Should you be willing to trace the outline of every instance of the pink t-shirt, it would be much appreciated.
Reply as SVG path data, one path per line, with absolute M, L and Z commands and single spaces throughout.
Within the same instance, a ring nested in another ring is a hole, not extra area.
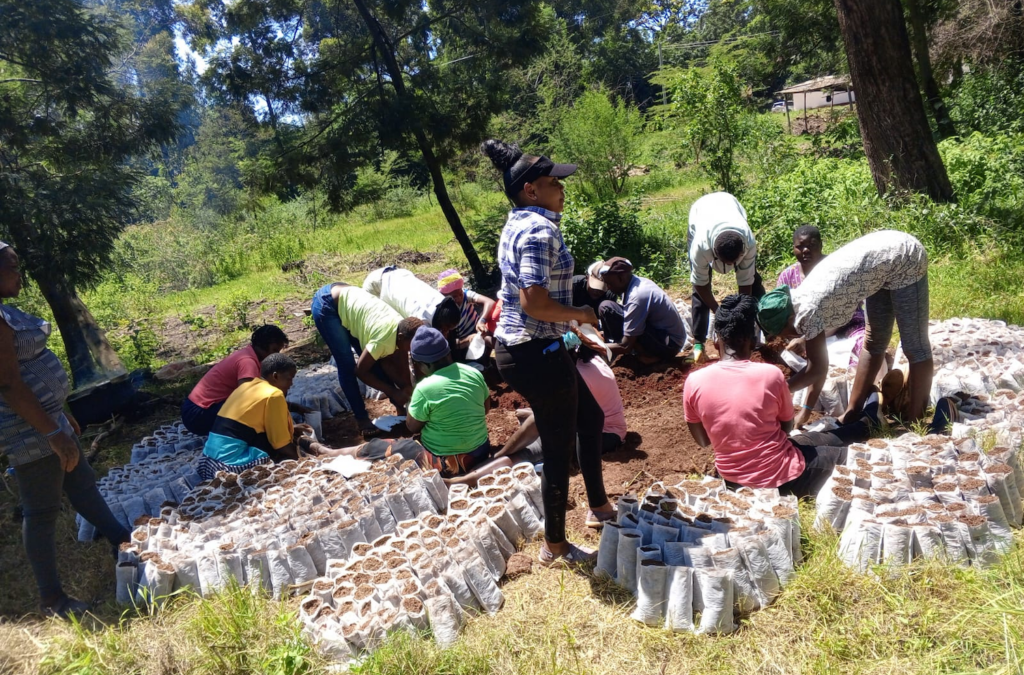
M 714 451 L 716 467 L 720 475 L 728 481 L 755 488 L 777 487 L 799 476 L 806 466 L 803 456 L 781 428 L 780 423 L 794 419 L 792 399 L 782 372 L 775 366 L 747 361 L 723 361 L 694 372 L 687 377 L 683 392 L 685 416 L 687 423 L 701 423 L 706 431 Z
M 587 362 L 581 360 L 577 362 L 577 368 L 594 397 L 602 409 L 605 416 L 603 432 L 617 435 L 620 439 L 624 440 L 627 431 L 622 398 L 613 371 L 607 363 L 600 357 L 596 357 Z
M 194 387 L 188 398 L 199 407 L 206 408 L 226 400 L 235 390 L 238 386 L 238 379 L 253 379 L 260 376 L 261 368 L 260 361 L 251 345 L 232 353 L 211 368 Z

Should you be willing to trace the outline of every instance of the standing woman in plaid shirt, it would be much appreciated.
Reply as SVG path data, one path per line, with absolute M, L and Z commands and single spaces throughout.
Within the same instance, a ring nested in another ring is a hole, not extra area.
M 571 454 L 576 450 L 590 508 L 586 518 L 588 526 L 597 527 L 614 517 L 614 507 L 608 502 L 603 483 L 601 454 L 604 413 L 578 373 L 562 339 L 572 322 L 598 324 L 592 307 L 572 307 L 572 278 L 574 261 L 563 240 L 559 225 L 564 205 L 564 189 L 560 180 L 574 173 L 576 165 L 556 164 L 546 157 L 524 155 L 516 145 L 488 139 L 480 149 L 503 174 L 504 193 L 514 204 L 501 235 L 498 257 L 502 278 L 501 296 L 504 306 L 496 332 L 496 364 L 504 380 L 528 401 L 534 413 L 543 448 L 542 488 L 545 513 L 545 539 L 539 562 L 550 565 L 558 560 L 577 562 L 593 559 L 594 555 L 566 542 L 565 525 Z

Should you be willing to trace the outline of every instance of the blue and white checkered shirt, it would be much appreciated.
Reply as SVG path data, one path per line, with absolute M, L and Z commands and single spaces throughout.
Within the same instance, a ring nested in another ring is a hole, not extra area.
M 520 302 L 520 290 L 539 285 L 546 289 L 553 300 L 568 307 L 572 307 L 572 278 L 574 262 L 557 225 L 562 215 L 535 207 L 516 208 L 510 212 L 500 240 L 498 258 L 503 281 L 500 296 L 504 302 L 495 338 L 508 347 L 535 339 L 559 338 L 570 328 L 567 322 L 542 322 L 525 315 Z

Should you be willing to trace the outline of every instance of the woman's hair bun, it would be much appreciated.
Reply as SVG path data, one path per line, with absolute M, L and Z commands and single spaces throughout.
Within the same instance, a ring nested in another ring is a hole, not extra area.
M 509 169 L 522 157 L 523 153 L 517 144 L 493 139 L 485 140 L 481 145 L 481 150 L 491 161 L 494 166 L 499 170 L 503 172 Z

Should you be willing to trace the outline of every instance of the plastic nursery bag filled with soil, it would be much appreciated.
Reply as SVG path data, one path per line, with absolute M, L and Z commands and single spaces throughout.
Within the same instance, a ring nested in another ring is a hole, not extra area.
M 667 597 L 664 628 L 670 630 L 678 632 L 690 632 L 694 631 L 693 614 L 693 587 L 694 571 L 691 567 L 677 566 L 670 566 L 668 570 Z
M 126 605 L 131 604 L 135 595 L 138 571 L 138 566 L 127 562 L 117 563 L 116 572 L 116 600 L 119 605 Z
M 461 624 L 460 619 L 461 615 L 454 599 L 450 594 L 444 593 L 431 597 L 424 600 L 431 628 L 436 642 L 443 647 L 449 646 L 456 641 Z
M 694 607 L 699 603 L 701 614 L 699 625 L 696 632 L 702 634 L 723 634 L 732 633 L 736 628 L 733 620 L 734 590 L 732 571 L 726 569 L 696 569 L 694 573 Z
M 478 558 L 463 564 L 464 575 L 479 603 L 488 614 L 493 615 L 501 608 L 504 600 L 502 592 L 496 584 L 494 579 Z
M 817 529 L 827 526 L 838 532 L 842 532 L 845 526 L 846 518 L 853 495 L 848 489 L 836 486 L 824 494 L 820 494 L 817 504 L 817 513 L 814 525 Z
M 651 559 L 639 560 L 638 569 L 638 584 L 636 609 L 632 614 L 632 618 L 650 626 L 658 626 L 662 624 L 665 616 L 667 583 L 669 567 L 659 560 Z
M 529 541 L 542 534 L 544 529 L 543 522 L 538 518 L 537 513 L 534 509 L 528 502 L 526 496 L 520 491 L 509 503 L 509 509 L 522 530 L 525 538 Z
M 614 580 L 616 576 L 617 556 L 619 535 L 622 528 L 616 523 L 606 523 L 601 534 L 595 571 L 596 576 Z
M 747 614 L 758 609 L 761 605 L 761 597 L 746 567 L 738 549 L 730 548 L 711 554 L 716 569 L 727 570 L 732 573 L 735 590 L 735 600 L 737 612 L 741 614 Z
M 634 528 L 621 528 L 619 536 L 616 575 L 616 582 L 632 594 L 636 595 L 637 585 L 636 573 L 638 552 L 642 539 L 640 532 Z

